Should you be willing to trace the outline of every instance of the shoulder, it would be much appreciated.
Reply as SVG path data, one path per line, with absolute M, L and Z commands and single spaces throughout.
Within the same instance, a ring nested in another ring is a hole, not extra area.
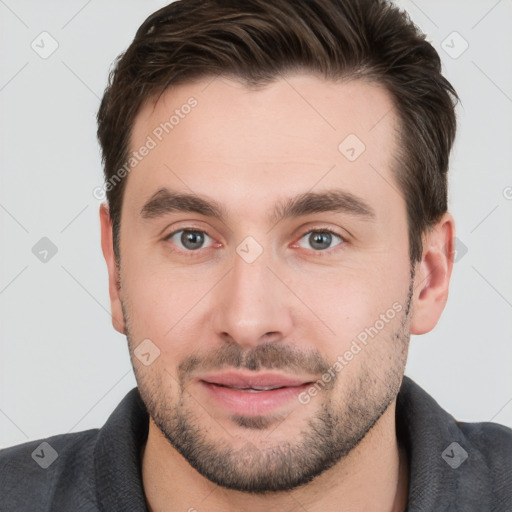
M 512 429 L 501 424 L 490 422 L 485 422 L 469 423 L 458 421 L 457 425 L 467 439 L 485 455 L 491 465 L 512 464 Z
M 7 510 L 46 510 L 49 503 L 57 503 L 64 498 L 63 494 L 73 493 L 75 496 L 66 496 L 66 500 L 76 503 L 76 510 L 93 510 L 94 496 L 94 450 L 98 432 L 98 428 L 76 433 L 58 435 L 25 443 L 0 450 L 0 505 Z
M 482 469 L 488 472 L 493 489 L 493 493 L 496 498 L 507 499 L 507 503 L 512 504 L 512 429 L 500 424 L 489 422 L 468 423 L 462 422 L 457 422 L 458 427 L 466 440 L 469 449 L 468 458 L 472 457 L 478 461 Z
M 434 398 L 409 378 L 405 377 L 397 399 L 397 433 L 409 452 L 410 475 L 409 510 L 442 510 L 471 512 L 485 510 L 512 510 L 512 429 L 496 423 L 488 422 L 467 422 L 459 421 L 439 405 Z

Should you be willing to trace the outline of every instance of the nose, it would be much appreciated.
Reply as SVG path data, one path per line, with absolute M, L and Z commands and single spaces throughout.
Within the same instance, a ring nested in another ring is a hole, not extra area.
M 293 308 L 297 306 L 293 301 L 293 295 L 278 277 L 279 271 L 276 264 L 263 252 L 254 262 L 247 262 L 236 253 L 232 269 L 215 289 L 213 320 L 213 326 L 217 335 L 227 341 L 235 342 L 243 348 L 249 348 L 265 342 L 272 342 L 286 339 L 290 336 L 293 326 Z

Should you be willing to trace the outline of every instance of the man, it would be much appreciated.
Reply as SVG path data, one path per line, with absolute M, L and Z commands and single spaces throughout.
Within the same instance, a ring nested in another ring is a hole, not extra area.
M 446 304 L 453 261 L 454 218 L 447 210 L 447 169 L 455 131 L 455 90 L 441 74 L 439 56 L 405 14 L 387 2 L 364 0 L 180 0 L 152 14 L 139 29 L 132 44 L 116 63 L 98 113 L 98 135 L 103 153 L 108 203 L 100 206 L 103 253 L 108 267 L 113 326 L 127 337 L 137 383 L 101 429 L 52 437 L 1 451 L 0 508 L 7 510 L 202 511 L 453 511 L 512 510 L 512 430 L 494 423 L 459 423 L 404 374 L 410 336 L 433 330 Z

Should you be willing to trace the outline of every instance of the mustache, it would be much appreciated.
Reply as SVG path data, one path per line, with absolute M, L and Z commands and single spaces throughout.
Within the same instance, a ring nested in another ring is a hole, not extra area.
M 202 356 L 194 355 L 186 357 L 178 366 L 178 377 L 181 384 L 195 371 L 203 371 L 220 370 L 226 367 L 254 371 L 263 369 L 272 370 L 284 370 L 317 375 L 321 375 L 327 372 L 331 366 L 319 352 L 314 350 L 303 352 L 294 347 L 278 342 L 263 343 L 249 350 L 245 350 L 236 343 L 230 342 Z

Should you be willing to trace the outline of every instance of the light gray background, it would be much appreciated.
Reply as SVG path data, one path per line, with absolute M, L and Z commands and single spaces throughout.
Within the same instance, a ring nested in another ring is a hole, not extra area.
M 155 0 L 28 1 L 0 0 L 0 447 L 61 433 L 78 431 L 101 426 L 126 392 L 135 385 L 125 340 L 111 325 L 106 266 L 101 252 L 98 208 L 100 203 L 91 192 L 103 181 L 94 119 L 112 61 L 130 42 L 145 17 L 168 2 Z M 438 326 L 430 334 L 412 337 L 407 373 L 460 421 L 495 421 L 512 427 L 512 172 L 512 0 L 446 1 L 400 1 L 442 56 L 445 73 L 463 99 L 458 109 L 459 131 L 451 162 L 450 209 L 456 219 L 461 251 L 454 269 L 449 300 Z M 57 51 L 43 60 L 30 46 L 44 30 L 59 43 Z M 40 238 L 47 237 L 59 248 L 57 254 L 43 264 L 31 251 Z M 470 45 L 465 52 L 453 59 L 464 47 L 464 39 Z

